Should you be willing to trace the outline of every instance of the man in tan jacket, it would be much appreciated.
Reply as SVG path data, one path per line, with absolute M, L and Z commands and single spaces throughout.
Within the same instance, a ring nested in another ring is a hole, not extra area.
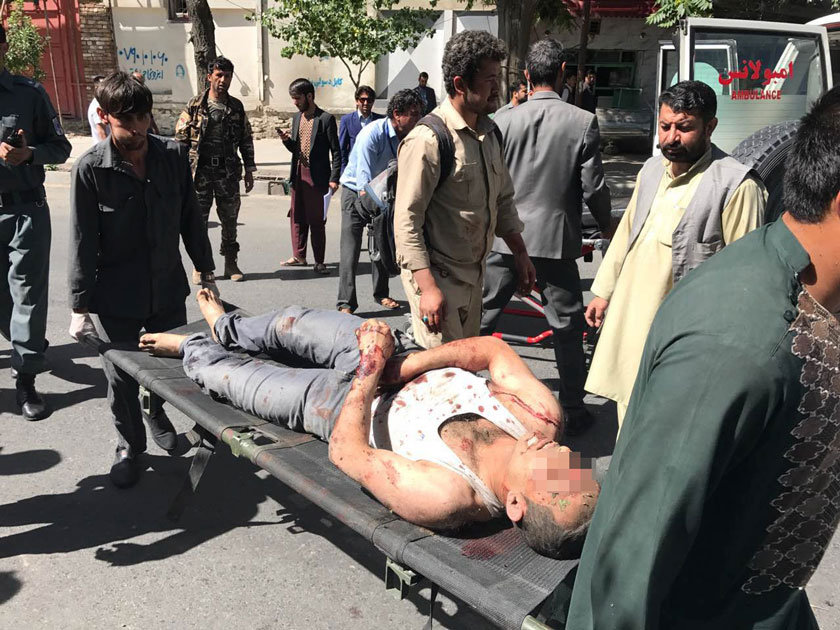
M 398 261 L 402 269 L 402 279 L 411 310 L 414 336 L 419 345 L 429 348 L 454 340 L 479 334 L 485 257 L 490 251 L 495 236 L 503 238 L 515 257 L 520 291 L 529 293 L 535 282 L 535 272 L 521 236 L 523 226 L 513 203 L 513 188 L 494 124 L 487 116 L 498 108 L 500 62 L 507 54 L 503 41 L 484 31 L 464 31 L 449 40 L 445 49 L 442 68 L 448 97 L 432 114 L 442 119 L 453 140 L 455 157 L 452 172 L 442 174 L 440 150 L 435 132 L 427 125 L 419 124 L 403 141 L 399 150 L 399 175 L 395 205 L 395 237 Z

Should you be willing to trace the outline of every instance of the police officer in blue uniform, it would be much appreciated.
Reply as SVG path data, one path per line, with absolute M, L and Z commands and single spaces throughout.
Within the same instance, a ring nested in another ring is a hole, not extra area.
M 71 145 L 64 135 L 60 122 L 46 92 L 40 84 L 28 78 L 11 74 L 5 67 L 5 56 L 8 49 L 5 30 L 0 24 L 0 248 L 0 333 L 12 343 L 12 375 L 16 382 L 16 400 L 26 420 L 39 420 L 50 415 L 50 408 L 35 389 L 35 376 L 49 369 L 45 356 L 51 221 L 44 188 L 44 164 L 62 164 L 70 155 Z

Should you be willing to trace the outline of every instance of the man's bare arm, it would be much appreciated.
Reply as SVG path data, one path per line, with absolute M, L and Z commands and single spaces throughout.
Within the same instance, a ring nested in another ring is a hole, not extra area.
M 511 347 L 503 341 L 491 336 L 483 336 L 454 341 L 432 349 L 390 359 L 386 371 L 384 381 L 389 384 L 407 382 L 427 371 L 440 368 L 455 367 L 473 372 L 488 370 L 496 393 L 504 392 L 515 406 L 528 413 L 520 417 L 529 431 L 536 431 L 556 439 L 559 435 L 562 422 L 562 414 L 558 401 L 552 392 L 535 377 L 525 363 Z M 529 415 L 535 419 L 529 422 Z
M 451 528 L 460 520 L 458 516 L 465 506 L 469 508 L 472 499 L 469 492 L 464 492 L 460 485 L 453 486 L 450 472 L 427 462 L 414 462 L 390 451 L 372 448 L 368 440 L 371 418 L 371 408 L 382 371 L 393 350 L 393 341 L 390 330 L 386 324 L 369 319 L 359 330 L 360 365 L 330 438 L 329 451 L 330 459 L 337 467 L 364 487 L 382 503 L 403 518 L 413 523 L 437 529 Z

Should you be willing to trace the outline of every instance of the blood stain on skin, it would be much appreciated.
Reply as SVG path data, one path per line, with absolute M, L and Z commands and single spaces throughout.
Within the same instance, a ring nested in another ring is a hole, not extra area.
M 538 419 L 548 424 L 558 426 L 560 423 L 559 419 L 550 418 L 544 414 L 537 411 L 522 401 L 520 398 L 513 394 L 508 392 L 498 392 L 498 395 L 502 395 L 509 396 L 512 400 L 515 403 L 524 409 Z
M 357 378 L 364 378 L 374 373 L 379 366 L 380 361 L 382 357 L 382 352 L 380 348 L 375 347 L 368 352 L 365 352 L 361 357 L 356 372 Z
M 392 462 L 388 461 L 383 462 L 383 466 L 385 469 L 386 477 L 391 484 L 395 486 L 398 484 L 400 476 L 399 473 L 395 468 Z
M 462 451 L 466 452 L 470 452 L 473 448 L 474 444 L 473 441 L 468 438 L 464 437 L 461 441 L 460 447 Z

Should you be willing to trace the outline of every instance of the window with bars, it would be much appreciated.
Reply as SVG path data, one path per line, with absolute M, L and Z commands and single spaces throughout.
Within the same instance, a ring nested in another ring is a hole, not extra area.
M 184 21 L 188 19 L 187 5 L 186 0 L 167 0 L 168 19 L 171 21 Z

